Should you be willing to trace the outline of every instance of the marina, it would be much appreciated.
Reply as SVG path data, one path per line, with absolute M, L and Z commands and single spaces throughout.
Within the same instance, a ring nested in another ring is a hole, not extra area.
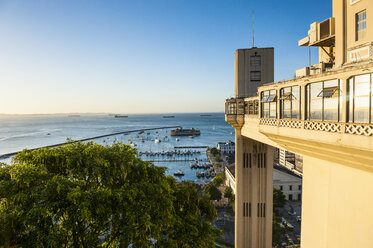
M 190 180 L 202 184 L 213 178 L 197 177 L 197 172 L 205 172 L 209 169 L 197 168 L 190 168 L 191 163 L 195 162 L 196 157 L 200 164 L 208 163 L 206 153 L 207 147 L 214 147 L 218 142 L 232 139 L 232 128 L 225 122 L 223 113 L 213 114 L 208 118 L 202 118 L 199 114 L 175 114 L 175 118 L 163 118 L 164 115 L 132 115 L 128 118 L 116 118 L 112 115 L 82 115 L 78 118 L 70 118 L 66 116 L 34 116 L 24 117 L 0 116 L 0 154 L 7 155 L 0 157 L 0 162 L 11 163 L 12 156 L 26 148 L 31 150 L 41 147 L 55 147 L 66 144 L 66 138 L 78 141 L 92 141 L 104 145 L 111 145 L 116 142 L 122 142 L 129 145 L 137 150 L 139 158 L 153 163 L 157 166 L 168 167 L 166 174 L 171 175 L 178 170 L 182 170 L 185 176 L 177 177 L 177 180 Z M 182 126 L 189 128 L 193 127 L 201 131 L 201 135 L 192 139 L 187 136 L 171 137 L 171 130 Z M 7 131 L 10 126 L 12 127 L 12 132 Z M 158 144 L 154 141 L 158 139 Z

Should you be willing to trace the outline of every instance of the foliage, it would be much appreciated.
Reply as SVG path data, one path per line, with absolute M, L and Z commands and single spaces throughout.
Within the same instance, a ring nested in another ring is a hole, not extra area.
M 219 153 L 218 149 L 216 147 L 212 147 L 210 150 L 210 152 L 213 156 L 217 156 Z
M 232 209 L 234 213 L 235 211 L 235 205 L 236 201 L 235 200 L 235 196 L 232 202 Z
M 231 203 L 234 199 L 233 189 L 229 186 L 225 188 L 224 193 L 224 197 L 229 199 L 229 200 Z
M 274 214 L 273 213 L 272 232 L 272 246 L 275 247 L 281 244 L 281 238 L 285 233 L 286 232 L 285 229 L 280 226 L 281 221 L 280 217 L 279 217 Z
M 222 162 L 223 160 L 218 156 L 216 156 L 215 159 L 216 162 Z
M 203 195 L 209 199 L 211 200 L 215 200 L 220 201 L 222 197 L 222 193 L 220 191 L 214 184 L 210 183 L 206 185 L 203 191 Z
M 286 202 L 285 196 L 280 189 L 275 189 L 274 187 L 273 192 L 273 206 L 274 210 L 276 208 L 280 208 L 284 206 Z
M 11 247 L 127 247 L 131 244 L 135 247 L 148 247 L 156 240 L 155 246 L 164 247 L 214 247 L 214 240 L 220 232 L 211 225 L 212 219 L 218 214 L 208 199 L 200 197 L 191 183 L 177 184 L 174 178 L 165 176 L 165 168 L 155 166 L 138 158 L 135 150 L 121 143 L 116 143 L 111 146 L 103 146 L 90 142 L 86 143 L 79 142 L 55 148 L 44 148 L 32 151 L 25 150 L 16 156 L 12 165 L 0 167 L 0 246 Z
M 225 175 L 222 171 L 221 173 L 219 173 L 213 178 L 212 183 L 217 187 L 221 186 L 225 181 L 226 180 Z

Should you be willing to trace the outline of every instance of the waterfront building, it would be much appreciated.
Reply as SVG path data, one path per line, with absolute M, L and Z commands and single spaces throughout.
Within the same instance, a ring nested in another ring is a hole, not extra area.
M 236 162 L 235 173 L 236 177 L 235 246 L 240 248 L 250 247 L 255 248 L 272 247 L 272 228 L 273 148 L 279 148 L 303 156 L 302 224 L 301 243 L 302 248 L 327 247 L 349 248 L 354 247 L 373 247 L 373 241 L 373 197 L 373 155 L 373 0 L 333 0 L 333 10 L 332 17 L 324 21 L 312 23 L 307 37 L 299 41 L 299 46 L 313 46 L 319 48 L 319 63 L 296 71 L 296 77 L 290 80 L 258 86 L 256 95 L 247 98 L 246 89 L 239 88 L 236 75 L 236 98 L 226 100 L 226 120 L 236 129 Z M 240 61 L 236 60 L 236 68 L 241 66 Z
M 217 149 L 223 154 L 234 154 L 235 152 L 235 143 L 232 141 L 228 141 L 226 142 L 219 142 L 217 146 Z

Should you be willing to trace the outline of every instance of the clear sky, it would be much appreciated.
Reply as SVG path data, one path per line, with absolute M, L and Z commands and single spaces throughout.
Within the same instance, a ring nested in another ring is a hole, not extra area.
M 298 40 L 306 36 L 311 22 L 324 20 L 332 15 L 331 0 L 302 1 L 298 0 L 247 0 L 243 1 L 227 0 L 94 0 L 0 0 L 0 113 L 24 114 L 39 113 L 94 113 L 103 112 L 126 113 L 205 112 L 224 111 L 224 99 L 234 96 L 234 51 L 239 48 L 252 47 L 251 12 L 255 10 L 255 47 L 275 47 L 275 81 L 292 78 L 296 70 L 308 65 L 308 48 L 297 47 Z M 317 63 L 314 55 L 313 62 Z

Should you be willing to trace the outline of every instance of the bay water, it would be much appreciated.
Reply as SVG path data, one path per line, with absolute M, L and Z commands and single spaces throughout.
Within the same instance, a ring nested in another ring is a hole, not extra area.
M 218 142 L 224 142 L 230 140 L 234 140 L 234 130 L 229 124 L 225 122 L 224 113 L 190 113 L 186 114 L 144 114 L 128 115 L 128 118 L 116 118 L 112 115 L 104 114 L 87 114 L 78 116 L 60 115 L 50 115 L 0 116 L 0 155 L 3 154 L 65 142 L 69 138 L 75 140 L 87 138 L 114 133 L 140 129 L 170 126 L 181 126 L 184 128 L 193 128 L 201 130 L 201 135 L 192 138 L 188 137 L 175 137 L 170 135 L 171 129 L 154 130 L 141 133 L 137 132 L 100 138 L 93 140 L 96 142 L 105 145 L 120 141 L 127 144 L 131 144 L 139 153 L 147 152 L 162 152 L 174 151 L 176 146 L 205 146 L 216 147 Z M 148 156 L 144 154 L 139 157 L 145 160 L 162 161 L 160 162 L 154 162 L 155 165 L 169 168 L 166 173 L 171 175 L 178 170 L 182 170 L 185 175 L 177 179 L 182 180 L 192 180 L 200 183 L 204 180 L 197 180 L 196 174 L 197 170 L 190 169 L 190 161 L 179 161 L 182 160 L 192 160 L 196 157 L 200 160 L 206 160 L 206 149 L 189 148 L 179 149 L 175 149 L 183 151 L 189 150 L 201 152 L 190 155 L 179 155 L 167 156 L 163 155 Z M 11 158 L 0 160 L 0 162 L 11 163 Z M 171 118 L 163 118 L 170 115 L 175 116 Z M 155 143 L 156 138 L 161 142 Z

